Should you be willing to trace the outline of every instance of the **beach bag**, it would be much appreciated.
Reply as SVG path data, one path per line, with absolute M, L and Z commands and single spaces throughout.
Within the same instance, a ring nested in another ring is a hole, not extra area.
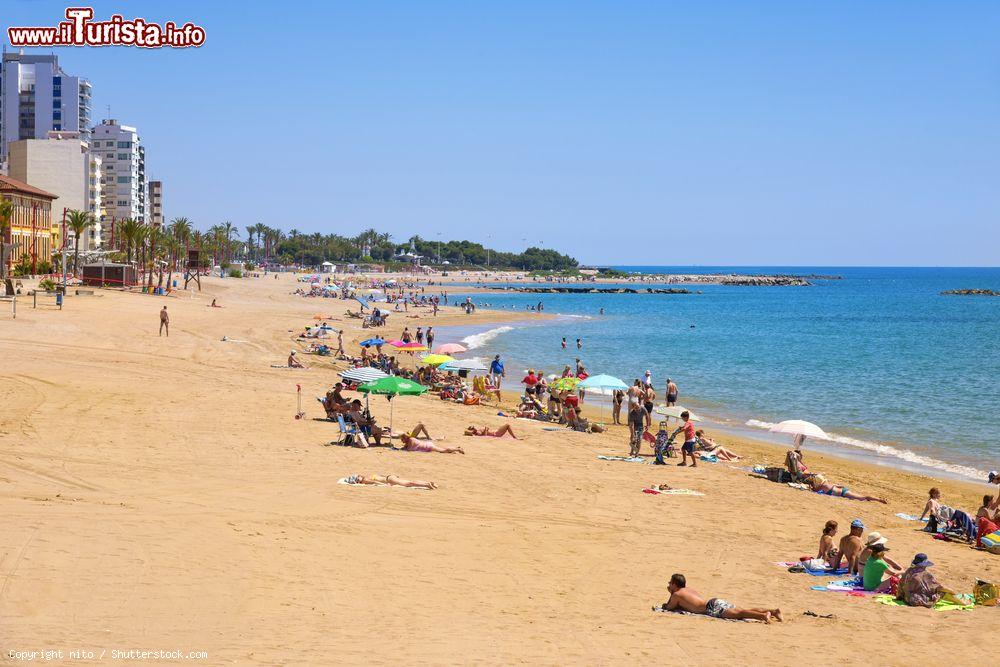
M 769 467 L 764 469 L 764 476 L 769 480 L 773 482 L 784 483 L 791 482 L 792 480 L 791 475 L 785 468 L 777 467 Z
M 973 595 L 975 599 L 975 604 L 985 606 L 997 606 L 1000 595 L 1000 588 L 994 583 L 979 580 L 975 585 L 973 589 Z

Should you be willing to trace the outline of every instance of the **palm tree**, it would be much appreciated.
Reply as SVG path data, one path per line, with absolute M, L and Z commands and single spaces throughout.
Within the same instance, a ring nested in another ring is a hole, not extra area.
M 96 223 L 91 213 L 77 210 L 68 211 L 67 226 L 74 234 L 74 245 L 73 268 L 74 276 L 78 276 L 78 259 L 80 239 L 83 234 Z
M 125 240 L 126 252 L 126 259 L 127 263 L 131 263 L 133 258 L 132 251 L 134 247 L 137 247 L 141 232 L 142 224 L 133 218 L 125 218 L 121 223 L 119 230 L 120 236 Z
M 7 295 L 14 295 L 14 289 L 13 284 L 6 272 L 7 270 L 5 243 L 11 228 L 10 220 L 13 214 L 13 202 L 0 196 L 0 276 L 4 281 Z

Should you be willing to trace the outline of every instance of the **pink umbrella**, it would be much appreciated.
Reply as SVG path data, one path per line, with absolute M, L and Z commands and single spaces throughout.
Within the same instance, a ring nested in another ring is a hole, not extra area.
M 426 346 L 422 344 L 414 342 L 406 343 L 396 346 L 398 349 L 408 351 L 425 351 L 429 349 Z
M 439 346 L 436 350 L 436 353 L 449 355 L 453 354 L 466 352 L 467 348 L 457 343 L 450 343 Z
M 387 344 L 396 347 L 403 347 L 401 346 L 408 344 L 403 341 L 398 339 L 396 340 L 388 341 Z

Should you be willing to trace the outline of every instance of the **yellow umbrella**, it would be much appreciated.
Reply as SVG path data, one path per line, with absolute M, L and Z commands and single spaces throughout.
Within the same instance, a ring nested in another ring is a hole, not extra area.
M 421 363 L 436 367 L 441 365 L 450 361 L 454 361 L 453 357 L 447 355 L 437 354 L 429 354 L 421 359 Z

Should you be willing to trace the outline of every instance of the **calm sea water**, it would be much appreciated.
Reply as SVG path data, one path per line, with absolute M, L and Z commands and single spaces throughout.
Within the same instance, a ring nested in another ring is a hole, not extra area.
M 499 328 L 469 338 L 481 353 L 503 353 L 515 374 L 530 365 L 554 374 L 580 356 L 590 373 L 609 373 L 629 382 L 650 368 L 661 399 L 668 375 L 681 387 L 680 403 L 730 426 L 762 430 L 772 422 L 795 418 L 811 420 L 838 437 L 833 445 L 887 463 L 924 467 L 977 478 L 1000 465 L 1000 297 L 941 296 L 942 290 L 968 288 L 1000 289 L 1000 268 L 622 267 L 646 272 L 835 273 L 844 279 L 818 282 L 812 287 L 762 287 L 689 286 L 701 295 L 598 295 L 478 294 L 475 301 L 518 310 L 542 300 L 548 313 L 562 314 L 557 320 L 539 323 L 526 314 L 525 325 Z M 559 347 L 563 335 L 569 340 L 569 350 Z M 583 339 L 583 349 L 577 352 L 574 339 Z

